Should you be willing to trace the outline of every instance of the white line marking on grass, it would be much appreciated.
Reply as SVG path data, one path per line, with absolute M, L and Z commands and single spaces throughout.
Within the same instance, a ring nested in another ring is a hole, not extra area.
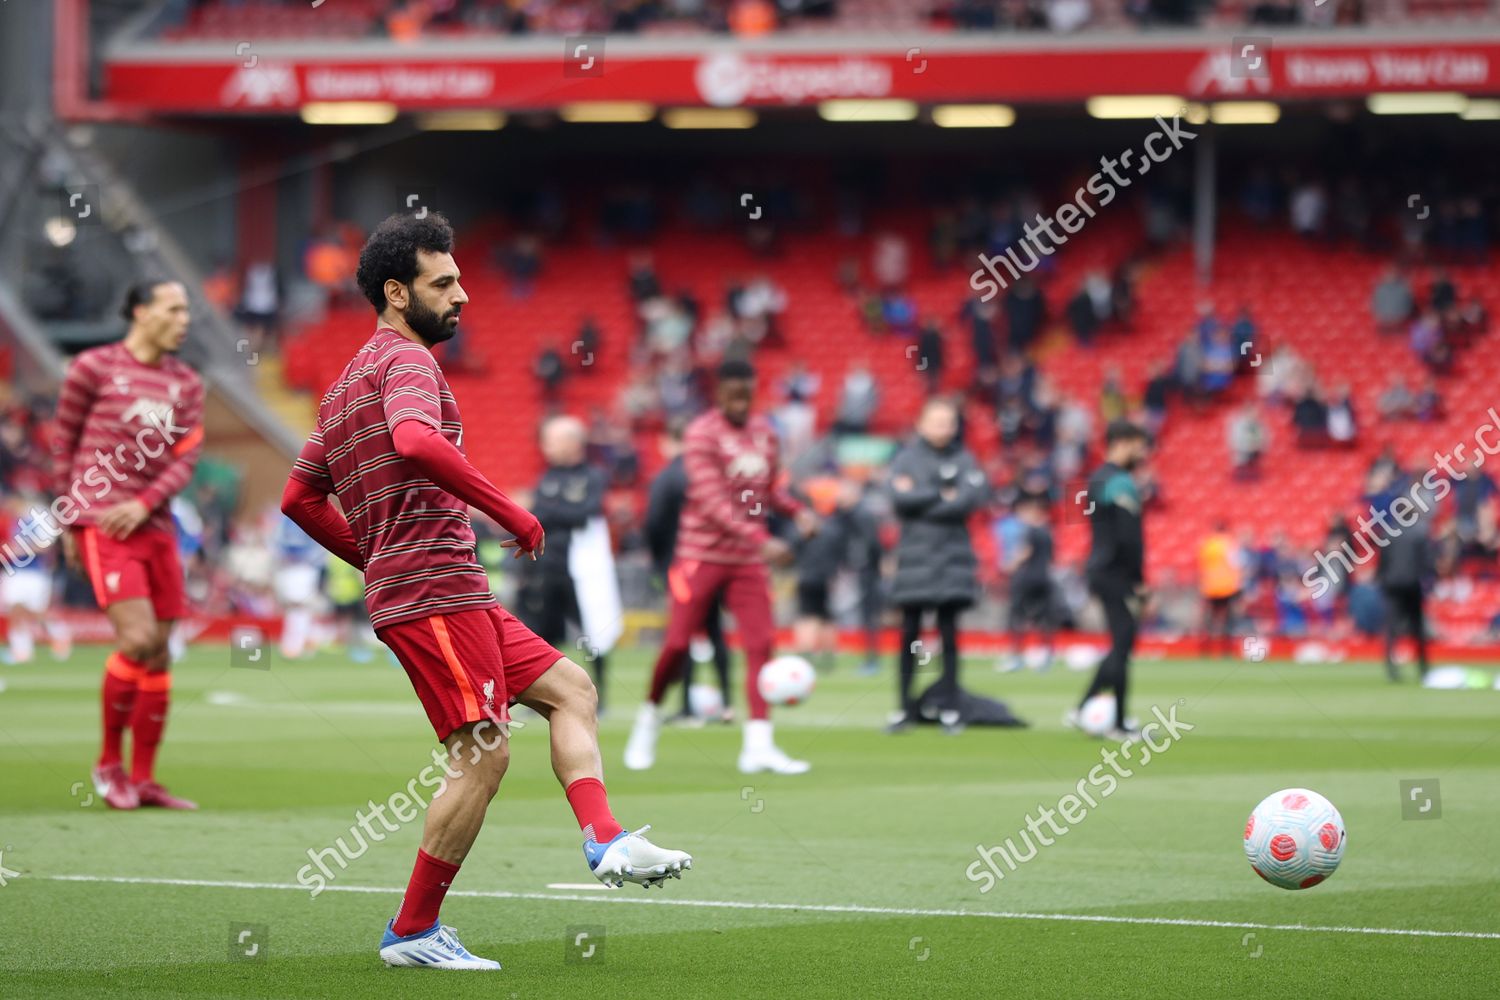
M 556 890 L 583 891 L 616 891 L 616 886 L 608 885 L 601 882 L 591 883 L 553 883 L 547 884 L 546 888 Z
M 729 901 L 585 895 L 507 891 L 449 890 L 449 897 L 618 903 L 623 904 L 870 915 L 969 918 L 1093 923 L 1148 926 L 1164 926 L 1467 939 L 1500 940 L 1500 932 L 1491 932 L 1245 922 L 1174 918 L 1004 911 L 982 911 L 864 906 L 855 904 L 801 904 L 746 901 Z M 133 884 L 214 888 L 307 891 L 307 886 L 291 883 L 275 883 L 81 875 L 33 875 L 38 880 L 92 883 Z M 339 885 L 327 885 L 322 891 L 400 895 L 404 888 Z

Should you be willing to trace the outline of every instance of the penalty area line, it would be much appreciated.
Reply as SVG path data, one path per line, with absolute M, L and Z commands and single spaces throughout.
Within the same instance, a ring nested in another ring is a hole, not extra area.
M 1092 923 L 1117 925 L 1233 929 L 1293 932 L 1487 940 L 1500 940 L 1500 932 L 1270 923 L 1179 918 L 1011 911 L 986 911 L 868 906 L 855 904 L 811 904 L 634 897 L 612 894 L 595 895 L 493 890 L 452 890 L 446 894 L 450 897 L 547 901 L 566 901 L 630 905 L 666 906 L 884 916 L 897 916 Z M 38 875 L 25 878 L 47 881 L 307 892 L 309 887 L 294 883 L 285 883 L 81 875 Z M 326 885 L 322 891 L 331 892 L 401 895 L 405 888 L 339 885 Z

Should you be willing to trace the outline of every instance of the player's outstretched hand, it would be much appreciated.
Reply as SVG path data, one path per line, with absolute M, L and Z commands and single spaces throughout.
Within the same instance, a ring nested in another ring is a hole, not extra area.
M 502 548 L 512 548 L 516 550 L 512 557 L 518 559 L 528 555 L 534 561 L 544 553 L 545 540 L 543 535 L 538 540 L 535 548 L 530 550 L 525 549 L 520 539 L 514 538 L 504 540 L 500 543 Z

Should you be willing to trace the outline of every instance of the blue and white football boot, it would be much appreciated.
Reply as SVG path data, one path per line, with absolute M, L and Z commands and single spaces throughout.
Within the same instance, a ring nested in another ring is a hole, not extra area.
M 387 926 L 380 945 L 379 953 L 382 960 L 390 966 L 464 970 L 501 970 L 500 963 L 472 955 L 460 942 L 453 927 L 442 925 L 438 919 L 427 930 L 403 937 L 393 933 L 394 919 Z

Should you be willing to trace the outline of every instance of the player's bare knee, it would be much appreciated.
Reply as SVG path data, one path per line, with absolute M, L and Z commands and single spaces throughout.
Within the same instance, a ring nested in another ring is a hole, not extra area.
M 561 707 L 570 713 L 592 719 L 597 716 L 598 694 L 596 686 L 586 670 L 571 660 L 567 660 L 568 672 L 568 684 L 563 688 L 564 703 Z
M 130 626 L 121 630 L 118 637 L 120 651 L 131 660 L 151 668 L 155 666 L 160 657 L 165 654 L 166 646 L 159 642 L 154 627 L 147 625 L 138 627 Z

